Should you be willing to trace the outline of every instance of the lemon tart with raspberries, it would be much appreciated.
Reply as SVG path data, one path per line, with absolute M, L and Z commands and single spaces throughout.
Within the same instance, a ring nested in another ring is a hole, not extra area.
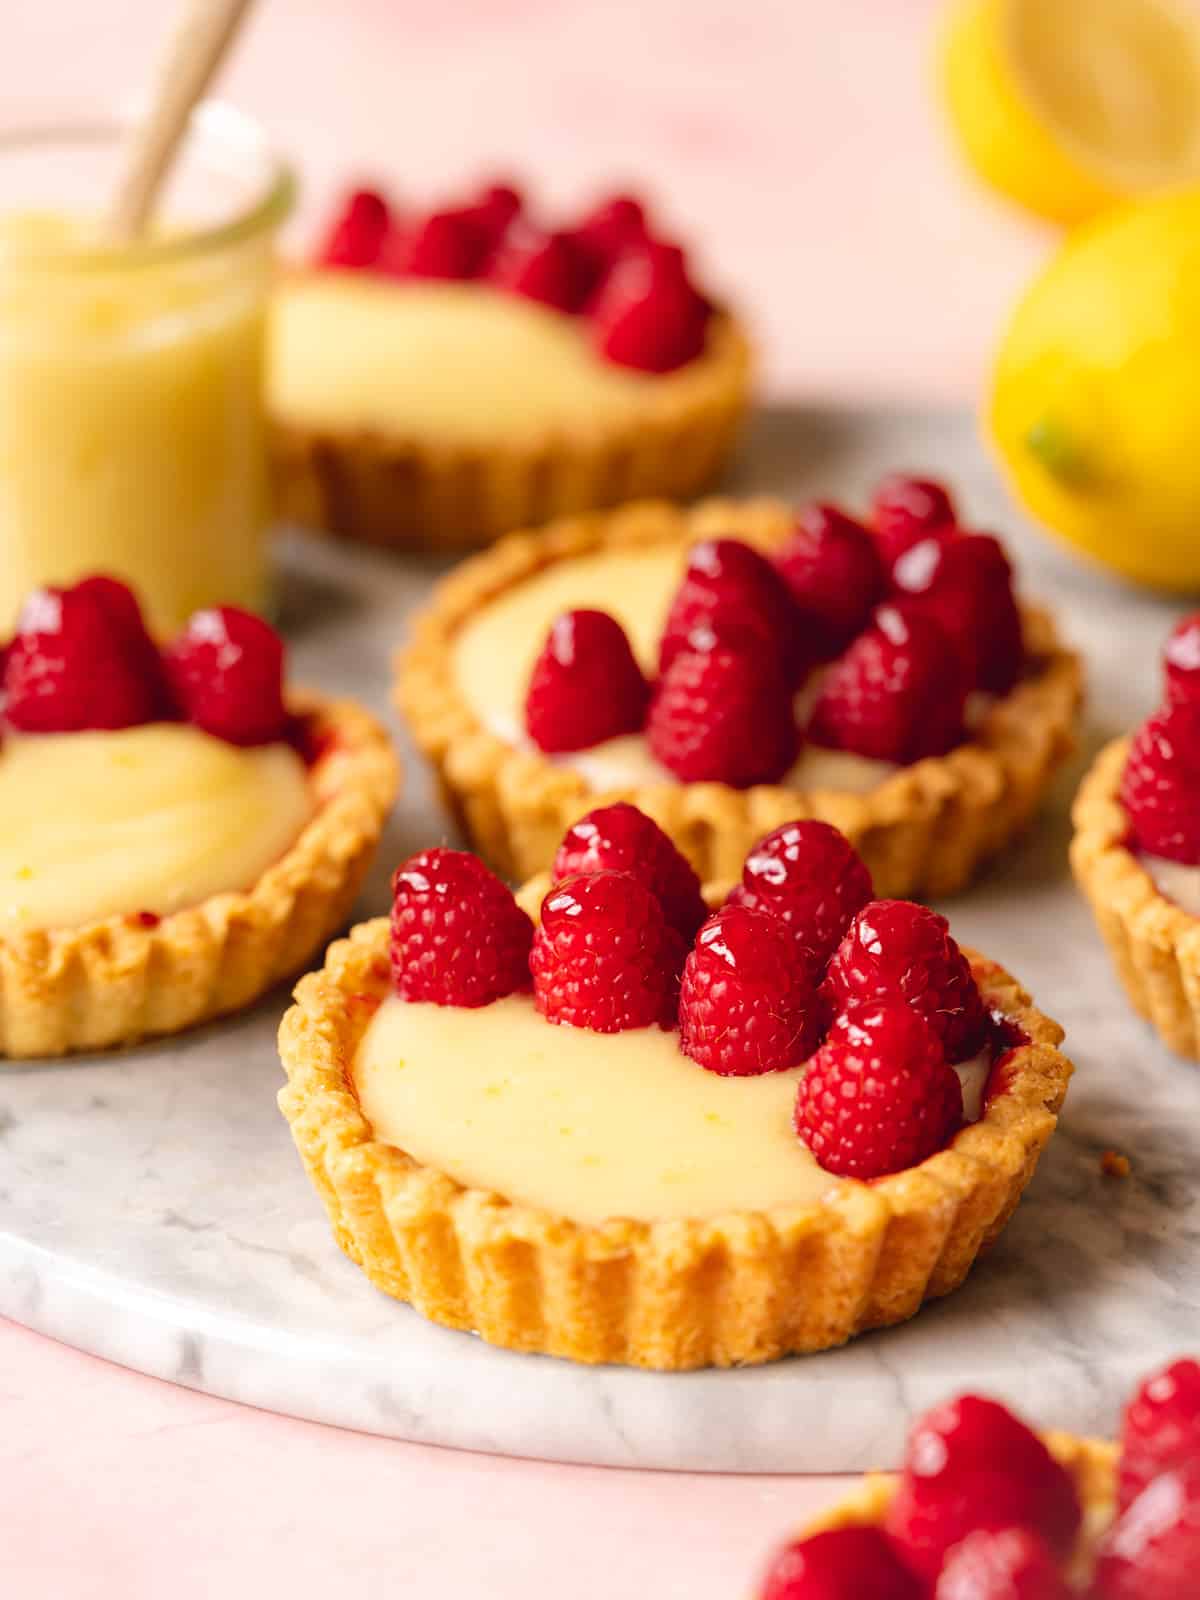
M 998 965 L 960 950 L 940 915 L 910 902 L 874 899 L 869 873 L 846 840 L 827 824 L 803 820 L 761 840 L 737 886 L 706 891 L 668 838 L 634 806 L 616 804 L 583 817 L 563 839 L 553 871 L 515 895 L 474 856 L 442 848 L 421 852 L 396 871 L 392 917 L 365 924 L 331 947 L 322 970 L 303 978 L 279 1034 L 287 1081 L 279 1102 L 341 1246 L 377 1286 L 437 1321 L 514 1349 L 663 1369 L 759 1362 L 831 1346 L 914 1315 L 925 1299 L 955 1290 L 1010 1217 L 1055 1126 L 1071 1072 L 1058 1029 Z
M 0 1053 L 10 1057 L 43 1057 L 133 1043 L 240 1009 L 304 964 L 346 917 L 374 850 L 398 781 L 395 761 L 382 728 L 356 704 L 283 692 L 283 642 L 262 619 L 229 606 L 198 612 L 162 654 L 146 632 L 134 594 L 115 579 L 96 576 L 65 589 L 43 589 L 28 597 L 3 657 L 3 717 L 0 741 Z
M 549 232 L 532 223 L 515 191 L 493 186 L 467 205 L 403 218 L 374 190 L 353 194 L 311 266 L 289 274 L 277 293 L 271 319 L 269 386 L 281 511 L 302 523 L 340 535 L 388 545 L 462 546 L 481 543 L 520 526 L 645 495 L 691 496 L 713 481 L 731 450 L 748 399 L 749 347 L 736 319 L 695 288 L 684 252 L 654 235 L 639 202 L 618 196 L 565 228 Z
M 398 702 L 471 840 L 500 871 L 519 880 L 547 866 L 565 826 L 603 799 L 628 799 L 655 818 L 707 879 L 732 876 L 758 835 L 800 814 L 830 821 L 853 841 L 883 893 L 937 895 L 958 890 L 1029 821 L 1073 743 L 1082 669 L 1044 609 L 1017 603 L 1006 553 L 994 537 L 960 529 L 945 489 L 926 481 L 896 476 L 880 486 L 869 528 L 834 506 L 715 501 L 687 510 L 649 502 L 515 536 L 451 573 L 415 626 L 399 665 Z
M 1075 800 L 1071 862 L 1076 880 L 1088 900 L 1119 977 L 1135 1010 L 1153 1025 L 1165 1044 L 1180 1055 L 1200 1059 L 1200 771 L 1200 612 L 1182 620 L 1168 639 L 1164 655 L 1165 703 L 1132 735 L 1113 740 L 1099 753 Z
M 1000 1403 L 969 1393 L 934 1408 L 913 1425 L 902 1470 L 896 1477 L 876 1476 L 773 1556 L 756 1600 L 1108 1600 L 1193 1600 L 1200 1563 L 1200 1363 L 1184 1358 L 1149 1376 L 1129 1399 L 1115 1444 L 1053 1432 L 1041 1437 Z

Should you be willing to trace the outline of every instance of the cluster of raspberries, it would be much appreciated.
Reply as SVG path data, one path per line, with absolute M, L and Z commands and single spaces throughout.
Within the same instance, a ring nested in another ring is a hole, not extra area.
M 159 721 L 183 721 L 231 744 L 253 747 L 293 735 L 284 701 L 285 646 L 275 630 L 259 616 L 230 606 L 196 611 L 180 635 L 161 650 L 150 636 L 131 588 L 111 576 L 94 575 L 66 588 L 42 588 L 29 595 L 21 609 L 14 637 L 0 651 L 0 692 L 4 723 L 15 732 L 40 734 L 121 729 Z
M 893 474 L 875 492 L 869 527 L 827 503 L 801 508 L 791 535 L 772 557 L 736 539 L 708 539 L 694 546 L 661 637 L 656 680 L 648 682 L 618 621 L 600 610 L 571 610 L 555 620 L 532 675 L 524 708 L 528 735 L 547 754 L 585 749 L 620 735 L 644 732 L 654 758 L 682 782 L 713 781 L 740 788 L 778 782 L 795 762 L 803 740 L 897 765 L 943 754 L 964 739 L 968 700 L 974 691 L 1000 696 L 1011 690 L 1024 665 L 1022 626 L 1008 560 L 996 537 L 961 529 L 946 489 L 929 481 Z M 797 692 L 820 670 L 816 696 L 806 692 L 804 719 L 797 716 Z
M 1070 1581 L 1083 1517 L 1075 1480 L 1032 1430 L 995 1401 L 969 1395 L 940 1406 L 914 1424 L 901 1476 L 883 1524 L 842 1527 L 795 1541 L 777 1553 L 760 1591 L 760 1600 L 1193 1600 L 1200 1591 L 1200 1363 L 1183 1359 L 1144 1382 L 1126 1409 L 1120 1444 L 1116 1517 L 1100 1539 L 1091 1575 L 1077 1583 Z
M 627 194 L 612 197 L 566 228 L 550 231 L 531 218 L 520 192 L 508 185 L 490 185 L 459 206 L 406 215 L 376 190 L 357 190 L 343 202 L 316 256 L 320 266 L 372 272 L 398 279 L 477 281 L 585 320 L 592 345 L 606 360 L 643 371 L 662 374 L 701 356 L 713 307 L 692 283 L 683 249 L 653 233 L 642 204 Z
M 1122 781 L 1119 797 L 1130 819 L 1131 845 L 1147 854 L 1192 865 L 1200 864 L 1200 686 L 1200 612 L 1181 621 L 1169 636 L 1164 652 L 1164 704 L 1134 734 Z
M 678 1028 L 680 1048 L 702 1068 L 721 1075 L 747 1076 L 807 1066 L 797 1085 L 794 1127 L 822 1166 L 833 1174 L 868 1179 L 913 1166 L 943 1146 L 963 1122 L 962 1086 L 953 1065 L 978 1054 L 988 1039 L 990 1021 L 970 967 L 940 914 L 908 901 L 873 899 L 870 873 L 847 840 L 829 824 L 803 819 L 768 834 L 748 855 L 741 881 L 711 915 L 692 867 L 654 821 L 622 802 L 593 811 L 571 827 L 561 843 L 537 927 L 506 886 L 472 854 L 439 848 L 412 857 L 394 875 L 390 949 L 395 990 L 408 1001 L 474 1008 L 526 990 L 547 1022 L 607 1033 L 647 1027 Z

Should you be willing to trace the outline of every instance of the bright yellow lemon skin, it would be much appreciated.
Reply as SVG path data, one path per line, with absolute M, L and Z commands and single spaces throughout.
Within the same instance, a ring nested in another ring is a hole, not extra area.
M 1103 179 L 1089 175 L 1041 120 L 1013 74 L 1002 43 L 1003 0 L 964 0 L 951 8 L 941 38 L 939 83 L 950 121 L 970 165 L 993 188 L 1035 214 L 1057 223 L 1074 224 L 1114 204 L 1119 192 Z
M 981 177 L 994 188 L 1043 218 L 1074 226 L 1120 201 L 1200 182 L 1200 19 L 1180 0 L 955 0 L 947 17 L 940 58 L 943 99 L 965 156 Z
M 987 425 L 1012 488 L 1034 518 L 1088 557 L 1140 584 L 1180 593 L 1200 593 L 1200 193 L 1199 189 L 1119 208 L 1071 236 L 1022 298 L 999 345 L 987 406 Z

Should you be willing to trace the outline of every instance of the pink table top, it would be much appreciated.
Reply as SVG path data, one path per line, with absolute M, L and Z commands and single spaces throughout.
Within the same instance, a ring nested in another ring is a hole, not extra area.
M 730 7 L 717 0 L 650 0 L 604 7 L 568 0 L 296 0 L 259 10 L 224 89 L 267 124 L 303 169 L 313 210 L 348 173 L 379 172 L 419 199 L 487 172 L 515 172 L 562 205 L 625 179 L 649 191 L 755 316 L 771 393 L 840 400 L 970 401 L 982 377 L 998 323 L 1049 242 L 1047 234 L 973 189 L 954 165 L 930 102 L 931 0 L 844 0 L 838 5 Z M 542 1465 L 413 1446 L 283 1419 L 135 1376 L 0 1321 L 0 1526 L 7 1594 L 82 1600 L 286 1593 L 293 1597 L 400 1591 L 506 1600 L 597 1599 L 648 1593 L 711 1600 L 747 1593 L 769 1547 L 838 1491 L 838 1480 L 666 1475 Z M 153 0 L 112 0 L 102 11 L 75 0 L 42 0 L 6 39 L 0 86 L 5 105 L 88 105 L 100 84 L 137 86 L 154 54 L 164 9 Z

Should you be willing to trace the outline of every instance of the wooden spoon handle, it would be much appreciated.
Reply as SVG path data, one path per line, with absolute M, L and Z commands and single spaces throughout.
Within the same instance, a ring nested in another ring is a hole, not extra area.
M 120 240 L 132 239 L 142 231 L 152 211 L 156 197 L 169 170 L 195 104 L 202 98 L 254 0 L 188 0 L 162 61 L 149 116 L 135 129 L 109 215 L 109 234 Z

